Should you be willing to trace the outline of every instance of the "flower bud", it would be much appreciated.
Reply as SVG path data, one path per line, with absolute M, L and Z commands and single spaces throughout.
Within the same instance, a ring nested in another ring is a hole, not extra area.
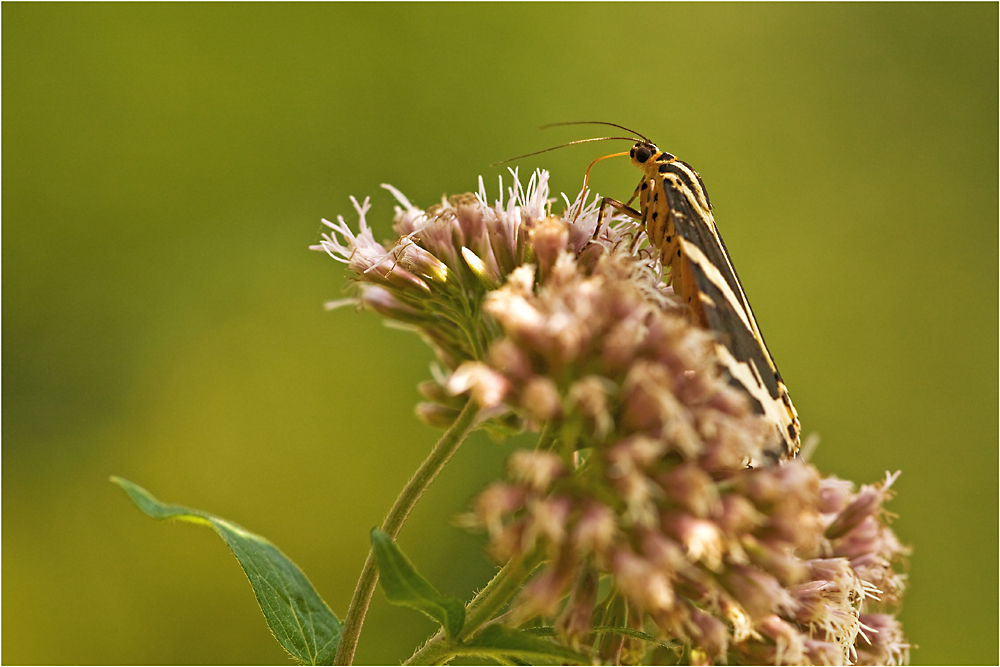
M 522 296 L 530 296 L 534 294 L 535 266 L 528 264 L 519 266 L 508 274 L 506 285 L 512 293 Z
M 533 539 L 527 533 L 524 523 L 520 521 L 503 525 L 497 533 L 492 533 L 488 550 L 489 554 L 498 562 L 505 562 L 515 557 L 523 556 L 534 546 Z
M 523 488 L 503 483 L 494 483 L 482 492 L 477 499 L 475 509 L 475 514 L 478 519 L 487 529 L 491 535 L 499 534 L 502 528 L 502 518 L 525 506 L 526 492 Z
M 503 374 L 517 383 L 530 379 L 534 374 L 530 360 L 523 350 L 510 338 L 504 338 L 491 345 L 488 355 L 490 365 Z
M 593 270 L 606 252 L 606 248 L 602 245 L 597 243 L 589 243 L 581 249 L 577 256 L 577 262 L 583 269 L 589 272 Z
M 505 287 L 499 290 L 488 293 L 484 302 L 484 310 L 495 318 L 509 335 L 516 340 L 523 341 L 530 345 L 544 345 L 544 333 L 548 323 L 546 318 L 525 296 Z M 508 286 L 512 281 L 508 280 Z
M 692 457 L 701 449 L 702 443 L 693 425 L 691 412 L 683 407 L 670 390 L 671 384 L 670 378 L 662 367 L 646 361 L 636 361 L 624 381 L 621 399 L 625 407 L 621 422 L 625 432 L 640 431 L 659 432 L 664 440 L 686 458 Z
M 710 514 L 716 513 L 720 501 L 715 483 L 709 475 L 695 463 L 685 463 L 674 467 L 656 477 L 667 497 L 698 518 L 708 518 Z
M 567 249 L 568 235 L 568 228 L 567 223 L 557 216 L 547 216 L 538 223 L 530 232 L 529 237 L 534 249 L 535 259 L 542 276 L 547 276 L 555 264 L 557 257 Z
M 729 634 L 726 624 L 713 616 L 698 609 L 688 603 L 689 631 L 695 642 L 706 655 L 709 661 L 704 664 L 713 664 L 725 656 L 728 644 Z
M 722 596 L 720 600 L 720 606 L 724 616 L 733 626 L 733 641 L 738 644 L 743 643 L 754 634 L 752 619 L 743 607 L 737 602 L 731 599 L 726 596 Z
M 804 637 L 791 625 L 776 615 L 772 614 L 764 618 L 759 624 L 760 631 L 775 643 L 775 664 L 801 664 L 804 652 Z
M 875 517 L 867 516 L 859 524 L 855 525 L 847 535 L 833 541 L 833 555 L 854 559 L 870 554 L 876 554 L 883 550 L 880 538 L 883 527 Z
M 425 423 L 433 427 L 440 428 L 448 428 L 454 423 L 458 416 L 460 411 L 455 409 L 444 406 L 438 403 L 424 402 L 419 402 L 415 408 L 415 413 L 418 418 Z
M 637 602 L 641 608 L 650 613 L 655 613 L 670 609 L 674 603 L 674 593 L 669 581 L 663 573 L 652 566 L 649 562 L 626 549 L 617 549 L 612 557 L 611 568 L 615 576 L 616 585 L 626 597 Z
M 451 406 L 461 408 L 463 404 L 463 399 L 457 399 L 446 389 L 448 388 L 436 380 L 427 380 L 418 384 L 418 391 L 423 398 L 439 403 L 448 405 L 455 404 Z
M 691 564 L 686 557 L 684 550 L 678 543 L 655 530 L 647 530 L 642 532 L 641 545 L 642 555 L 646 558 L 656 567 L 664 572 L 689 571 Z
M 721 570 L 724 547 L 722 533 L 716 524 L 710 521 L 699 519 L 683 512 L 674 511 L 665 514 L 663 518 L 663 527 L 666 532 L 674 537 L 684 546 L 688 558 L 692 563 L 703 562 L 712 572 Z
M 550 452 L 526 450 L 521 449 L 514 452 L 508 461 L 508 469 L 512 477 L 525 483 L 534 491 L 544 491 L 548 489 L 554 480 L 565 473 L 565 467 L 558 455 Z
M 567 398 L 571 409 L 575 408 L 584 416 L 588 418 L 594 426 L 595 437 L 602 439 L 613 429 L 613 419 L 608 410 L 607 381 L 597 376 L 590 375 L 572 384 L 569 389 Z
M 843 649 L 839 644 L 831 642 L 812 639 L 806 639 L 803 643 L 804 651 L 809 664 L 818 665 L 827 665 L 850 664 L 847 660 Z M 861 663 L 864 664 L 893 664 L 888 662 L 878 662 L 876 663 Z
M 472 251 L 463 246 L 461 249 L 461 253 L 466 263 L 473 272 L 488 289 L 495 289 L 500 285 L 501 281 L 500 276 Z
M 791 596 L 772 575 L 751 567 L 735 565 L 722 574 L 721 580 L 725 587 L 753 619 L 760 619 L 777 612 L 786 612 L 795 608 L 796 604 Z
M 751 502 L 742 496 L 730 493 L 722 496 L 721 501 L 721 508 L 716 518 L 717 525 L 728 535 L 734 536 L 740 534 L 749 532 L 766 521 L 766 516 L 757 510 Z
M 518 602 L 514 608 L 514 615 L 511 621 L 513 625 L 518 625 L 538 615 L 547 616 L 553 614 L 558 606 L 570 581 L 569 575 L 573 572 L 569 568 L 557 568 L 547 569 L 530 581 L 521 591 Z
M 447 388 L 454 395 L 470 392 L 472 399 L 485 408 L 497 406 L 504 400 L 509 386 L 507 380 L 501 375 L 480 362 L 466 362 L 457 368 L 448 381 Z
M 852 500 L 854 484 L 847 480 L 842 480 L 834 476 L 823 478 L 820 483 L 820 498 L 819 511 L 824 514 L 838 514 L 845 509 Z
M 569 498 L 558 496 L 551 496 L 545 500 L 532 505 L 530 509 L 533 521 L 532 527 L 538 535 L 545 538 L 550 545 L 560 546 L 565 540 L 567 532 L 567 520 L 573 504 Z
M 442 284 L 446 283 L 449 278 L 449 272 L 447 267 L 443 262 L 405 236 L 393 249 L 392 254 L 400 265 L 409 271 L 416 274 Z
M 401 237 L 406 236 L 417 230 L 425 224 L 426 220 L 426 216 L 423 211 L 412 205 L 410 201 L 397 189 L 391 185 L 384 183 L 380 186 L 390 192 L 393 196 L 402 206 L 395 209 L 395 219 L 393 229 L 397 236 Z
M 556 384 L 548 377 L 537 376 L 527 381 L 521 392 L 520 399 L 520 405 L 531 417 L 539 422 L 546 422 L 559 416 L 562 412 L 561 399 Z
M 492 250 L 489 243 L 488 228 L 496 223 L 495 218 L 489 208 L 482 203 L 477 196 L 471 193 L 453 195 L 448 201 L 449 207 L 452 211 L 461 236 L 461 244 L 470 249 L 483 259 L 492 272 L 499 274 L 495 262 L 486 260 L 492 260 Z
M 790 546 L 782 542 L 772 544 L 761 541 L 751 535 L 745 535 L 741 543 L 745 551 L 753 563 L 775 576 L 786 587 L 800 583 L 808 576 L 809 570 L 805 563 L 800 559 L 796 557 Z
M 617 526 L 614 512 L 608 507 L 597 501 L 591 500 L 584 507 L 582 513 L 573 530 L 572 538 L 579 553 L 603 555 L 613 545 L 617 532 Z
M 881 487 L 870 485 L 863 486 L 851 504 L 840 512 L 825 532 L 825 536 L 830 539 L 836 539 L 845 535 L 868 518 L 874 516 L 881 508 L 885 493 L 899 474 L 895 476 L 889 476 L 886 483 Z
M 856 645 L 857 651 L 858 664 L 908 664 L 910 644 L 906 642 L 902 632 L 902 628 L 895 616 L 887 614 L 862 614 L 859 621 L 865 629 L 865 636 L 869 641 L 858 641 Z

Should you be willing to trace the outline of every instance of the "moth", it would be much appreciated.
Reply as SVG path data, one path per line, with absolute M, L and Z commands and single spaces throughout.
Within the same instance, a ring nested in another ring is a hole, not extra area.
M 633 165 L 642 172 L 642 178 L 627 204 L 606 196 L 602 201 L 595 238 L 601 229 L 605 209 L 609 206 L 637 221 L 646 234 L 650 244 L 660 252 L 663 264 L 670 266 L 670 280 L 675 293 L 687 303 L 696 322 L 716 334 L 716 351 L 730 383 L 749 395 L 754 410 L 774 425 L 783 447 L 780 458 L 793 458 L 800 449 L 800 422 L 783 380 L 768 349 L 715 221 L 707 191 L 701 177 L 690 165 L 663 151 L 639 133 L 616 124 L 590 121 L 585 123 L 558 123 L 554 125 L 603 124 L 625 130 L 639 137 L 605 137 L 576 141 L 571 144 L 612 139 L 636 141 L 630 151 L 603 156 L 589 165 L 607 158 L 628 155 Z M 630 206 L 638 198 L 639 210 Z M 584 190 L 590 172 L 588 167 Z

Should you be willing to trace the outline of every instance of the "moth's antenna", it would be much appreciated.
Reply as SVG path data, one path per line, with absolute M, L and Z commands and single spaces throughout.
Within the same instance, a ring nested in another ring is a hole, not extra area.
M 648 143 L 652 143 L 650 140 L 640 133 L 624 126 L 613 123 L 601 121 L 577 121 L 575 122 L 560 122 L 543 125 L 540 129 L 545 129 L 557 126 L 592 124 L 604 125 L 618 128 L 639 136 Z
M 523 155 L 511 158 L 493 164 L 490 166 L 498 166 L 513 161 L 551 151 L 561 148 L 577 144 L 599 141 L 610 140 L 625 140 L 635 142 L 639 140 L 634 137 L 601 137 L 599 138 L 591 138 L 573 141 L 564 144 Z

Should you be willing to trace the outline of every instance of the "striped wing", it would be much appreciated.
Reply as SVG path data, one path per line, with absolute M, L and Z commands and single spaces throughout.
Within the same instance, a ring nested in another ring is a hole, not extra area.
M 674 227 L 679 237 L 681 253 L 686 259 L 699 292 L 698 296 L 708 328 L 718 334 L 718 351 L 732 383 L 744 389 L 755 402 L 754 409 L 769 418 L 778 428 L 788 456 L 794 456 L 799 448 L 799 423 L 787 391 L 758 327 L 752 311 L 709 208 L 701 202 L 688 183 L 664 178 L 664 188 Z

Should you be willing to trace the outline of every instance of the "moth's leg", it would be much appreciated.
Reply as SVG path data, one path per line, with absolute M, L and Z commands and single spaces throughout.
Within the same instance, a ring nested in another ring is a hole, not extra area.
M 635 199 L 640 196 L 645 179 L 640 179 L 639 183 L 636 187 L 631 197 L 625 205 L 626 208 L 634 214 L 637 213 L 631 206 Z M 637 233 L 630 247 L 630 253 L 634 254 L 639 238 L 640 233 Z M 639 221 L 641 230 L 645 232 L 645 221 L 640 213 L 639 217 L 630 216 Z
M 628 205 L 609 197 L 604 197 L 601 203 L 597 225 L 592 240 L 596 240 L 602 227 L 605 208 L 610 206 L 625 215 L 641 223 L 642 217 L 640 212 L 630 207 L 629 204 L 635 199 L 635 195 L 631 198 Z
M 604 206 L 608 205 L 625 215 L 639 222 L 640 230 L 645 231 L 644 219 L 642 213 L 632 208 L 628 204 L 624 204 L 616 200 L 607 197 L 602 200 L 602 205 L 599 217 L 598 228 L 600 230 L 601 218 L 603 216 Z M 637 245 L 640 237 L 638 232 L 630 246 L 629 252 L 634 254 Z M 632 199 L 630 199 L 629 203 L 636 198 L 634 194 Z
M 631 197 L 626 204 L 626 206 L 630 206 L 640 194 L 641 192 L 644 179 L 642 179 L 635 189 Z
M 640 212 L 632 208 L 631 205 L 640 194 L 645 179 L 641 179 L 627 203 L 623 204 L 620 202 L 609 197 L 604 197 L 601 204 L 598 221 L 592 240 L 596 240 L 602 227 L 605 207 L 609 205 L 624 214 L 640 222 L 640 226 L 642 226 L 642 216 Z

